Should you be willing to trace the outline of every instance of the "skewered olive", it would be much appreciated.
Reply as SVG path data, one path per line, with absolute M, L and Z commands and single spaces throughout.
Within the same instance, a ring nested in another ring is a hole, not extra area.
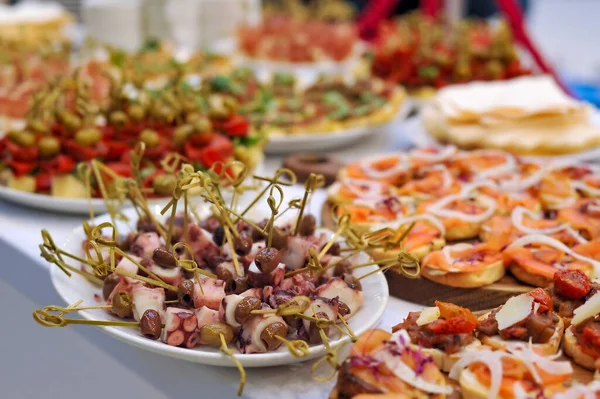
M 300 222 L 298 231 L 301 236 L 308 236 L 313 235 L 316 229 L 316 220 L 314 216 L 310 214 L 308 214 L 303 216 Z
M 253 297 L 246 297 L 239 302 L 235 310 L 234 315 L 235 319 L 238 323 L 243 324 L 249 319 L 251 315 L 251 311 L 259 309 L 261 305 L 260 299 Z
M 223 99 L 223 104 L 224 106 L 229 112 L 231 114 L 235 113 L 239 107 L 239 104 L 235 98 L 231 97 L 228 96 Z
M 194 122 L 193 120 L 193 126 L 196 132 L 201 133 L 206 133 L 211 131 L 213 127 L 212 124 L 209 119 L 203 116 L 199 116 Z
M 209 324 L 205 325 L 199 330 L 200 336 L 200 341 L 204 344 L 217 347 L 220 347 L 222 343 L 221 342 L 220 335 L 223 334 L 226 344 L 228 344 L 232 341 L 234 336 L 232 328 L 227 324 L 218 322 L 218 323 Z
M 125 112 L 121 111 L 114 111 L 110 113 L 109 118 L 110 125 L 121 128 L 127 124 L 128 120 L 128 116 Z
M 160 141 L 159 136 L 157 132 L 151 129 L 145 129 L 141 132 L 139 137 L 141 141 L 145 143 L 148 148 L 153 148 L 159 145 Z
M 185 143 L 189 137 L 194 131 L 194 127 L 190 124 L 186 124 L 177 127 L 173 133 L 173 141 L 176 147 L 182 147 Z
M 159 313 L 153 309 L 149 309 L 145 311 L 140 320 L 140 333 L 145 337 L 154 340 L 160 339 L 162 329 L 161 320 Z
M 226 261 L 225 257 L 218 254 L 219 253 L 213 253 L 215 254 L 210 254 L 206 257 L 206 261 L 209 267 L 215 269 L 222 263 Z
M 133 306 L 130 296 L 125 291 L 118 292 L 114 297 L 113 296 L 111 311 L 117 315 L 122 318 L 130 317 L 132 316 Z
M 263 233 L 262 228 L 263 230 L 266 226 L 268 222 L 269 221 L 265 219 L 256 225 L 262 229 L 258 229 L 253 227 L 252 230 L 252 238 L 254 242 L 256 242 L 262 240 L 265 236 Z
M 230 270 L 225 266 L 221 263 L 222 264 L 217 265 L 215 269 L 215 273 L 217 276 L 217 278 L 226 282 L 231 280 L 235 277 L 234 276 Z
M 193 124 L 197 119 L 204 117 L 198 112 L 190 112 L 186 115 L 185 119 L 188 124 Z
M 315 322 L 311 322 L 309 327 L 308 334 L 309 342 L 313 344 L 317 344 L 322 342 L 322 339 L 320 335 L 320 329 Z M 327 314 L 323 312 L 318 312 L 313 316 L 319 319 L 330 320 Z M 328 331 L 328 327 L 323 328 L 327 334 Z
M 131 119 L 136 122 L 140 122 L 141 121 L 145 118 L 145 114 L 146 112 L 143 106 L 139 104 L 131 104 L 128 109 L 128 114 Z
M 91 147 L 95 145 L 100 141 L 102 137 L 102 133 L 99 129 L 93 128 L 85 128 L 78 131 L 75 135 L 75 141 L 82 146 Z
M 225 238 L 225 234 L 224 229 L 222 226 L 218 226 L 220 227 L 217 227 L 213 234 L 213 240 L 218 247 L 222 246 Z
M 279 339 L 275 338 L 278 336 L 284 338 L 287 334 L 287 328 L 285 324 L 280 322 L 274 322 L 266 327 L 263 331 L 260 336 L 261 339 L 264 343 L 268 351 L 272 351 L 278 348 L 282 343 Z
M 202 221 L 201 223 L 201 227 L 206 230 L 212 233 L 220 226 L 220 224 L 219 220 L 215 217 L 214 216 L 210 216 Z
M 104 279 L 103 284 L 102 290 L 103 300 L 107 300 L 110 295 L 113 291 L 116 286 L 120 281 L 120 276 L 114 273 L 109 275 Z
M 346 258 L 345 260 L 339 261 L 336 264 L 334 268 L 334 275 L 339 277 L 340 276 L 344 276 L 349 272 L 349 268 L 351 264 Z
M 152 183 L 154 191 L 157 195 L 164 196 L 171 196 L 177 185 L 177 179 L 175 175 L 171 174 L 162 174 L 164 175 L 159 175 L 155 177 Z
M 179 300 L 181 304 L 188 307 L 192 307 L 193 305 L 194 281 L 190 280 L 182 280 L 177 287 L 177 295 Z
M 242 230 L 234 240 L 234 249 L 237 254 L 241 256 L 249 254 L 253 246 L 253 242 L 250 234 Z
M 226 293 L 229 294 L 240 294 L 247 290 L 248 290 L 249 286 L 247 281 L 246 278 L 242 277 L 236 277 L 226 282 L 225 289 Z
M 280 250 L 286 248 L 287 246 L 287 242 L 290 235 L 289 233 L 284 230 L 280 228 L 275 226 L 272 230 L 272 239 L 271 243 L 272 247 L 273 247 Z
M 47 137 L 43 137 L 39 140 L 38 145 L 39 151 L 42 156 L 47 157 L 52 157 L 60 152 L 60 144 L 59 140 L 54 137 L 49 136 Z
M 336 242 L 332 244 L 327 252 L 327 254 L 329 254 L 335 256 L 339 256 L 341 252 L 341 247 L 339 243 Z
M 281 259 L 281 255 L 279 251 L 275 248 L 264 248 L 259 250 L 255 258 L 255 263 L 258 268 L 263 272 L 268 273 L 272 272 L 279 264 Z
M 160 266 L 166 268 L 173 268 L 177 267 L 177 257 L 170 251 L 165 248 L 159 247 L 154 249 L 152 257 L 153 261 Z

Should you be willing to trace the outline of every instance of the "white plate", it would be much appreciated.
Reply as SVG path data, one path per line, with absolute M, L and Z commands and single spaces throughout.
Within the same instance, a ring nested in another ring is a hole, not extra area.
M 0 199 L 2 199 L 16 204 L 41 210 L 66 214 L 84 215 L 89 214 L 89 203 L 88 199 L 76 198 L 66 198 L 54 197 L 49 195 L 25 192 L 0 185 Z M 92 198 L 92 206 L 95 213 L 100 214 L 105 213 L 107 209 L 103 198 Z M 148 204 L 155 205 L 166 205 L 171 198 L 150 199 Z M 264 163 L 262 159 L 253 172 L 253 174 L 261 175 L 265 174 Z M 129 201 L 125 201 L 123 206 L 130 206 Z
M 389 125 L 405 120 L 412 109 L 412 105 L 409 99 L 405 99 L 402 104 L 396 116 L 391 120 L 383 124 L 371 126 L 362 126 L 348 129 L 329 132 L 317 133 L 279 134 L 275 135 L 271 134 L 266 145 L 265 152 L 269 154 L 285 154 L 302 152 L 307 151 L 321 151 L 340 148 L 352 144 L 369 135 L 378 134 L 384 132 Z
M 51 212 L 70 214 L 89 214 L 89 202 L 87 199 L 75 198 L 61 198 L 43 194 L 31 193 L 13 189 L 4 186 L 0 186 L 0 198 L 16 204 Z M 92 198 L 92 206 L 95 213 L 104 213 L 107 209 L 103 199 L 99 198 Z M 169 201 L 165 199 L 150 200 L 150 204 L 165 204 Z
M 420 115 L 417 115 L 406 120 L 403 130 L 407 135 L 406 139 L 417 147 L 434 146 L 440 145 L 440 143 L 432 136 L 427 132 L 422 123 L 422 119 Z M 600 147 L 572 154 L 552 156 L 551 157 L 537 156 L 522 156 L 526 159 L 540 159 L 547 158 L 571 160 L 582 162 L 600 162 Z M 600 111 L 594 110 L 591 119 L 593 125 L 600 127 Z
M 136 328 L 102 326 L 98 327 L 108 334 L 124 342 L 148 351 L 171 357 L 193 362 L 218 366 L 234 366 L 230 359 L 214 348 L 200 347 L 189 349 L 170 346 L 159 341 L 155 341 L 142 337 Z M 364 299 L 364 303 L 358 312 L 349 320 L 349 324 L 357 335 L 372 327 L 381 319 L 387 304 L 389 295 L 387 281 L 380 271 L 361 281 Z M 101 295 L 101 287 L 95 286 L 79 275 L 74 275 L 70 278 L 57 267 L 51 267 L 51 277 L 55 288 L 61 297 L 69 304 L 82 300 L 84 305 L 97 305 L 94 295 Z M 275 352 L 263 354 L 235 354 L 245 367 L 267 367 L 295 363 L 323 356 L 325 352 L 324 345 L 315 345 L 310 348 L 308 356 L 300 359 L 291 355 L 284 346 Z M 81 243 L 84 237 L 83 228 L 79 227 L 74 229 L 61 248 L 67 251 L 81 254 Z M 101 309 L 78 312 L 83 318 L 99 320 L 119 320 Z M 377 269 L 377 265 L 358 269 L 354 272 L 359 276 Z M 93 224 L 98 224 L 110 220 L 108 215 L 94 219 Z M 118 224 L 120 234 L 126 233 L 129 229 L 125 223 Z M 133 209 L 128 209 L 124 213 L 135 221 L 135 213 Z M 158 214 L 159 208 L 153 206 L 153 210 Z M 331 342 L 334 346 L 340 340 L 336 340 Z M 341 339 L 348 342 L 348 336 Z

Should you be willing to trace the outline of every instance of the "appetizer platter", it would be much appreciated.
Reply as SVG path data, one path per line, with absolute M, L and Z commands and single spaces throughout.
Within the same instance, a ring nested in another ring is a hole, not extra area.
M 49 88 L 36 94 L 35 102 L 28 112 L 26 128 L 19 130 L 12 130 L 0 140 L 0 194 L 4 198 L 22 203 L 65 212 L 87 212 L 90 202 L 86 197 L 91 196 L 94 209 L 105 210 L 102 190 L 107 191 L 98 181 L 112 180 L 116 176 L 129 177 L 138 172 L 136 179 L 149 191 L 149 197 L 170 197 L 174 186 L 174 172 L 182 162 L 192 163 L 197 170 L 207 170 L 214 165 L 236 160 L 242 161 L 252 170 L 262 161 L 263 135 L 251 128 L 249 122 L 236 111 L 237 104 L 232 97 L 224 94 L 202 93 L 199 87 L 191 85 L 188 80 L 180 80 L 153 90 L 139 86 L 125 79 L 123 74 L 114 75 L 97 70 L 98 65 L 89 68 L 81 69 Z M 94 176 L 83 176 L 81 171 L 90 170 Z M 138 148 L 143 144 L 144 150 Z
M 385 21 L 379 24 L 378 36 L 373 44 L 371 70 L 374 75 L 406 87 L 411 95 L 423 99 L 428 99 L 439 89 L 448 85 L 473 81 L 489 81 L 509 79 L 531 73 L 520 63 L 510 30 L 505 22 L 492 26 L 484 20 L 464 20 L 448 34 L 448 26 L 442 18 L 433 18 L 417 12 L 390 22 Z
M 133 209 L 125 211 L 112 210 L 108 215 L 86 222 L 62 245 L 57 245 L 47 231 L 42 231 L 41 257 L 54 265 L 51 274 L 56 289 L 70 306 L 48 306 L 33 313 L 34 320 L 47 327 L 64 327 L 70 324 L 95 324 L 112 336 L 143 349 L 186 360 L 214 365 L 239 367 L 241 375 L 240 394 L 245 380 L 244 367 L 264 367 L 297 362 L 323 356 L 315 368 L 330 357 L 343 344 L 375 325 L 382 315 L 387 302 L 387 285 L 381 269 L 363 250 L 360 238 L 343 217 L 334 231 L 319 228 L 313 215 L 306 211 L 312 192 L 323 184 L 322 175 L 309 176 L 302 197 L 284 200 L 284 187 L 294 185 L 295 177 L 290 171 L 281 168 L 274 177 L 254 177 L 263 184 L 251 191 L 251 200 L 243 204 L 239 195 L 245 188 L 241 179 L 233 181 L 214 171 L 195 172 L 192 165 L 186 164 L 180 169 L 176 193 L 164 208 L 150 206 L 134 179 L 122 179 L 121 184 L 131 191 Z M 410 255 L 404 254 L 388 264 L 387 268 L 413 269 L 419 265 Z M 201 189 L 207 205 L 194 208 L 188 202 L 188 191 L 194 188 Z M 222 196 L 227 189 L 232 191 L 231 206 Z
M 596 398 L 600 393 L 600 384 L 592 376 L 598 356 L 595 345 L 586 346 L 590 337 L 597 334 L 592 326 L 600 309 L 592 294 L 575 312 L 580 316 L 576 326 L 566 327 L 563 318 L 553 311 L 552 297 L 540 288 L 512 297 L 497 309 L 478 318 L 470 310 L 451 303 L 436 301 L 435 305 L 418 312 L 410 312 L 402 322 L 393 327 L 391 332 L 379 329 L 370 330 L 361 335 L 353 345 L 348 359 L 336 367 L 338 371 L 337 382 L 329 399 L 372 398 L 464 398 L 468 399 L 521 398 L 575 399 Z M 560 347 L 568 356 L 561 356 Z
M 600 247 L 597 240 L 600 229 L 596 207 L 598 197 L 599 169 L 594 165 L 562 160 L 532 161 L 498 150 L 459 151 L 452 145 L 370 157 L 346 165 L 339 173 L 337 182 L 328 189 L 328 200 L 323 209 L 324 224 L 332 223 L 340 214 L 350 213 L 352 226 L 366 234 L 367 242 L 376 244 L 375 248 L 366 250 L 376 259 L 386 259 L 401 251 L 407 251 L 421 261 L 419 285 L 393 273 L 388 274 L 392 294 L 413 302 L 430 305 L 436 300 L 452 300 L 457 304 L 475 309 L 489 309 L 497 306 L 513 295 L 530 290 L 532 286 L 545 287 L 551 283 L 554 273 L 559 270 L 579 270 L 592 279 L 600 274 Z M 388 247 L 378 246 L 378 240 L 388 238 Z M 402 239 L 401 243 L 393 244 L 394 239 Z
M 593 158 L 598 155 L 597 148 L 600 143 L 600 117 L 591 105 L 572 98 L 565 94 L 548 74 L 530 77 L 523 77 L 504 82 L 478 82 L 461 85 L 456 85 L 442 89 L 423 110 L 420 121 L 423 126 L 412 131 L 413 136 L 409 138 L 414 142 L 452 144 L 464 149 L 474 149 L 485 148 L 505 150 L 521 155 L 534 156 L 566 156 Z
M 321 76 L 315 81 L 310 82 L 302 81 L 296 73 L 276 73 L 266 77 L 261 77 L 247 68 L 237 68 L 229 75 L 216 75 L 208 80 L 208 90 L 217 93 L 226 93 L 234 96 L 240 105 L 239 112 L 248 118 L 254 126 L 268 136 L 269 142 L 266 147 L 266 153 L 285 153 L 309 150 L 322 150 L 346 145 L 364 136 L 381 130 L 383 126 L 393 120 L 404 119 L 410 108 L 405 101 L 405 92 L 401 89 L 377 79 L 363 79 L 351 80 L 340 77 Z

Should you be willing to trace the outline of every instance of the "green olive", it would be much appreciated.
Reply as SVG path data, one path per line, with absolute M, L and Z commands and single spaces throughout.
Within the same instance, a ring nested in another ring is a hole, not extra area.
M 232 328 L 228 325 L 224 323 L 216 322 L 218 323 L 209 324 L 205 325 L 199 330 L 201 343 L 212 346 L 217 347 L 221 347 L 221 341 L 220 336 L 222 333 L 225 339 L 225 343 L 228 344 L 232 341 L 234 336 Z
M 131 104 L 128 109 L 128 114 L 132 121 L 138 122 L 142 121 L 145 117 L 146 112 L 143 106 L 139 104 Z
M 118 127 L 120 128 L 124 126 L 128 121 L 128 116 L 125 112 L 121 111 L 114 111 L 110 113 L 109 117 L 109 121 L 112 126 Z
M 160 142 L 158 133 L 155 131 L 151 129 L 145 129 L 141 132 L 139 137 L 141 141 L 145 143 L 148 148 L 153 148 L 159 145 Z
M 239 103 L 238 102 L 235 98 L 231 97 L 225 97 L 223 100 L 223 104 L 226 109 L 231 113 L 235 113 L 239 107 Z
M 28 128 L 35 132 L 42 134 L 49 134 L 50 132 L 49 128 L 44 123 L 44 122 L 38 119 L 33 119 L 28 122 Z
M 208 118 L 203 116 L 201 116 L 193 122 L 193 126 L 196 132 L 201 133 L 206 133 L 211 131 L 212 129 L 212 124 Z
M 28 147 L 35 145 L 35 135 L 27 131 L 10 131 L 9 134 L 9 139 L 13 142 L 21 146 Z
M 158 195 L 163 196 L 167 196 L 172 195 L 174 190 L 177 185 L 177 179 L 175 175 L 169 174 L 165 174 L 163 175 L 159 175 L 154 178 L 153 183 L 154 192 Z
M 47 136 L 40 139 L 38 143 L 39 151 L 41 155 L 47 157 L 51 157 L 59 153 L 61 148 L 59 140 L 55 137 Z
M 194 127 L 190 124 L 186 124 L 177 127 L 173 133 L 173 142 L 176 147 L 181 148 L 185 143 L 189 137 L 194 131 Z
M 117 294 L 113 296 L 111 311 L 121 318 L 131 317 L 133 313 L 133 304 L 129 295 L 127 292 L 122 291 L 117 293 Z
M 287 334 L 287 327 L 284 323 L 280 322 L 274 322 L 266 327 L 263 331 L 260 336 L 261 339 L 264 343 L 268 351 L 272 351 L 278 348 L 282 343 L 277 337 L 285 338 Z
M 65 111 L 60 114 L 59 118 L 66 129 L 71 132 L 75 132 L 81 129 L 82 123 L 81 118 L 74 114 L 68 111 Z
M 102 133 L 99 129 L 93 128 L 85 128 L 78 131 L 75 135 L 75 141 L 82 146 L 91 147 L 95 145 L 100 141 L 102 137 Z
M 214 119 L 221 120 L 229 118 L 231 114 L 231 109 L 226 106 L 224 99 L 220 96 L 210 96 L 208 102 L 209 100 L 209 118 Z
M 261 305 L 261 300 L 255 297 L 246 297 L 240 301 L 235 309 L 234 315 L 235 319 L 238 323 L 243 324 L 247 322 L 250 317 L 253 310 L 258 310 Z
M 198 112 L 191 112 L 186 115 L 186 122 L 190 124 L 192 124 L 197 120 L 204 117 L 203 116 L 203 115 Z

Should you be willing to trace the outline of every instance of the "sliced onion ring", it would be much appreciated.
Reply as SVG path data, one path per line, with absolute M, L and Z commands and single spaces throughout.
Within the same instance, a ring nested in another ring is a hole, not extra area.
M 473 247 L 473 244 L 465 243 L 457 243 L 459 244 L 451 245 L 446 245 L 442 250 L 442 252 L 448 264 L 452 265 L 454 263 L 454 259 L 451 253 L 451 251 L 460 251 L 470 249 Z
M 407 161 L 406 156 L 402 154 L 390 154 L 392 155 L 377 156 L 373 156 L 362 159 L 359 164 L 363 172 L 364 172 L 371 178 L 379 179 L 393 176 L 399 172 L 409 169 L 409 165 Z M 395 158 L 397 161 L 396 165 L 388 169 L 384 170 L 378 170 L 372 167 L 372 164 L 384 159 L 388 159 L 391 158 Z
M 480 170 L 476 170 L 477 177 L 486 178 L 493 177 L 501 175 L 512 172 L 516 169 L 517 165 L 515 157 L 509 153 L 499 150 L 478 150 L 472 152 L 462 153 L 458 156 L 461 158 L 476 156 L 487 156 L 500 155 L 505 158 L 505 162 L 502 164 L 488 168 Z
M 410 152 L 409 157 L 418 159 L 432 163 L 442 162 L 450 158 L 457 152 L 457 148 L 452 145 L 447 145 L 449 146 L 442 147 L 438 149 L 439 151 L 435 153 L 431 153 L 427 152 L 423 149 L 416 149 Z
M 490 218 L 494 213 L 497 207 L 496 201 L 492 198 L 486 195 L 480 195 L 477 201 L 488 208 L 483 213 L 476 215 L 466 214 L 462 212 L 446 209 L 444 208 L 455 201 L 467 199 L 470 196 L 464 193 L 445 196 L 427 208 L 430 213 L 443 218 L 457 218 L 470 223 L 481 223 Z
M 537 214 L 521 206 L 516 206 L 511 214 L 511 219 L 513 226 L 523 233 L 528 234 L 554 234 L 559 232 L 568 228 L 568 224 L 563 224 L 553 227 L 538 229 L 528 227 L 523 224 L 523 216 L 525 215 L 535 220 L 539 220 L 541 218 Z

